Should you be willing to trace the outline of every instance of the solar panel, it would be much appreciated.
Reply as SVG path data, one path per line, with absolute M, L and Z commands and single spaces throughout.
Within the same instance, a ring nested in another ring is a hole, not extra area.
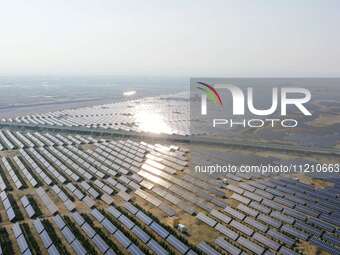
M 117 229 L 109 220 L 105 218 L 101 223 L 108 232 L 110 232 L 110 234 L 112 234 L 116 232 L 117 230 Z
M 94 182 L 95 186 L 96 184 L 99 188 L 103 188 L 104 184 L 105 183 L 100 182 L 102 181 L 96 180 Z
M 95 208 L 96 209 L 92 209 L 91 214 L 95 217 L 97 221 L 102 222 L 104 219 L 105 218 L 104 215 Z
M 53 219 L 53 220 L 59 229 L 62 230 L 65 226 L 66 225 L 64 221 L 61 217 L 60 215 L 56 215 Z
M 232 208 L 229 206 L 228 206 L 224 208 L 224 211 L 236 218 L 241 219 L 239 220 L 243 220 L 245 217 L 245 215 Z
M 294 251 L 283 246 L 282 246 L 280 250 L 279 249 L 280 254 L 285 255 L 299 255 L 299 253 L 295 252 Z
M 20 200 L 24 208 L 29 205 L 29 201 L 27 197 L 28 196 L 23 196 Z
M 321 214 L 320 213 L 312 209 L 302 205 L 296 205 L 294 209 L 295 209 L 303 213 L 314 217 L 317 217 Z
M 174 236 L 173 235 L 169 235 L 166 240 L 174 247 L 175 247 L 177 251 L 178 251 L 182 254 L 185 254 L 189 249 L 190 248 L 181 241 Z
M 3 201 L 3 205 L 5 209 L 6 210 L 7 210 L 12 207 L 10 201 L 9 203 L 9 199 L 7 198 Z
M 90 208 L 94 207 L 95 205 L 95 201 L 91 198 L 89 196 L 85 196 L 82 201 Z
M 30 205 L 28 205 L 25 209 L 30 219 L 31 218 L 34 216 L 35 216 L 35 212 L 32 206 Z
M 81 185 L 85 190 L 89 190 L 91 187 L 87 182 L 83 181 L 82 183 L 81 181 Z
M 77 212 L 72 213 L 71 215 L 75 222 L 80 226 L 82 226 L 85 221 L 83 217 L 76 211 Z
M 82 200 L 83 199 L 85 195 L 78 189 L 76 189 L 73 194 L 80 200 Z
M 295 237 L 303 240 L 307 240 L 309 236 L 308 234 L 293 227 L 289 225 L 283 225 L 281 228 L 282 231 L 290 234 L 291 235 L 295 236 Z
M 128 249 L 129 252 L 133 255 L 137 255 L 144 254 L 136 245 L 132 244 L 131 244 Z
M 109 247 L 103 239 L 97 234 L 92 238 L 92 240 L 98 248 L 103 255 L 109 248 Z
M 164 212 L 166 215 L 167 213 L 167 216 L 171 217 L 176 215 L 176 211 L 166 204 L 167 203 L 162 202 L 159 206 L 158 208 Z
M 327 207 L 332 209 L 333 210 L 337 210 L 338 206 L 337 204 L 323 200 L 322 201 L 318 201 L 319 204 Z M 340 191 L 339 192 L 340 194 Z
M 87 251 L 85 249 L 78 240 L 74 240 L 71 245 L 77 255 L 82 255 L 87 253 Z
M 203 252 L 204 253 L 208 255 L 220 255 L 220 253 L 218 252 L 206 243 L 204 241 L 200 242 L 197 246 L 197 248 Z
M 18 245 L 21 252 L 22 253 L 23 253 L 28 249 L 28 245 L 23 235 L 19 236 L 16 240 Z
M 288 246 L 289 247 L 293 246 L 295 244 L 295 240 L 281 233 L 274 229 L 269 229 L 267 233 L 269 236 L 282 242 Z
M 164 197 L 164 198 L 173 204 L 177 205 L 180 200 L 180 199 L 169 193 L 167 193 Z
M 241 250 L 235 246 L 231 244 L 224 239 L 220 237 L 221 238 L 216 239 L 215 242 L 218 246 L 219 246 L 224 250 L 228 252 L 228 254 L 234 255 L 238 255 L 241 254 Z
M 262 204 L 266 206 L 276 210 L 281 211 L 283 210 L 283 206 L 278 203 L 275 202 L 271 200 L 265 199 L 262 202 Z
M 57 185 L 53 185 L 52 187 L 52 191 L 53 189 L 55 193 L 58 194 L 62 191 L 61 190 Z
M 236 229 L 249 236 L 251 236 L 252 235 L 254 231 L 248 227 L 239 222 L 235 220 L 234 220 L 229 224 L 232 226 Z
M 48 249 L 48 254 L 51 255 L 59 255 L 60 254 L 56 247 L 54 246 L 56 245 L 51 245 Z
M 138 211 L 136 215 L 136 217 L 146 224 L 146 225 L 150 225 L 151 224 L 153 220 L 143 212 L 142 211 Z
M 102 189 L 103 191 L 110 195 L 113 193 L 113 188 L 112 190 L 109 186 L 105 185 L 102 187 Z
M 265 185 L 261 184 L 258 182 L 251 182 L 250 185 L 251 185 L 259 189 L 265 190 L 264 189 L 267 187 Z
M 245 183 L 242 183 L 238 186 L 248 191 L 253 192 L 255 191 L 255 188 L 250 185 Z
M 131 181 L 125 176 L 123 175 L 121 176 L 117 179 L 126 184 L 127 184 Z
M 105 193 L 101 196 L 101 200 L 104 201 L 107 205 L 111 205 L 113 203 L 113 199 L 108 195 Z
M 140 185 L 149 190 L 153 188 L 154 186 L 152 183 L 146 180 L 143 180 L 140 184 Z
M 122 190 L 120 191 L 119 191 L 117 195 L 123 199 L 125 201 L 130 201 L 132 197 L 131 195 Z
M 124 203 L 124 207 L 132 214 L 135 215 L 139 210 L 134 206 L 130 203 L 129 202 L 125 202 L 127 203 Z
M 340 226 L 340 223 L 338 219 L 339 218 L 339 214 L 332 213 L 334 214 L 331 215 L 325 214 L 323 213 L 319 216 L 319 220 L 320 219 L 327 222 L 337 226 Z
M 131 229 L 135 224 L 128 218 L 124 215 L 122 214 L 118 219 L 126 228 Z
M 267 231 L 268 227 L 267 225 L 263 224 L 256 220 L 248 216 L 248 217 L 245 218 L 244 222 L 260 231 L 265 232 Z
M 227 204 L 222 200 L 214 197 L 211 201 L 212 203 L 222 208 L 225 208 Z
M 247 214 L 252 216 L 255 217 L 259 214 L 258 213 L 256 210 L 252 209 L 247 206 L 243 204 L 239 204 L 237 207 L 237 209 L 240 209 L 238 210 L 245 212 L 243 213 L 247 213 Z
M 211 227 L 214 227 L 217 223 L 216 221 L 211 218 L 207 216 L 202 213 L 198 213 L 196 217 L 198 219 L 205 223 Z
M 273 212 L 269 215 L 271 216 L 282 221 L 287 223 L 292 224 L 294 223 L 295 219 L 289 216 L 287 216 L 281 213 L 276 211 L 271 211 Z
M 130 239 L 123 234 L 120 230 L 117 230 L 114 234 L 114 236 L 121 245 L 125 248 L 127 248 L 131 243 Z
M 294 191 L 290 189 L 285 187 L 278 186 L 275 188 L 285 194 L 294 194 Z
M 71 211 L 75 210 L 75 205 L 69 198 L 68 200 L 64 202 L 64 206 L 68 209 L 67 210 L 71 212 Z
M 40 219 L 37 219 L 33 221 L 33 224 L 35 228 L 39 235 L 44 229 L 44 228 L 43 224 L 42 224 Z
M 284 213 L 297 219 L 303 220 L 303 221 L 307 218 L 306 215 L 293 209 L 289 208 L 285 208 L 283 211 Z
M 197 201 L 196 204 L 197 205 L 206 211 L 209 212 L 214 209 L 214 205 L 206 201 Z
M 154 222 L 150 225 L 150 228 L 154 230 L 158 235 L 164 239 L 169 235 L 169 232 L 160 225 L 158 223 Z
M 340 239 L 334 235 L 331 234 L 326 232 L 326 234 L 325 232 L 322 236 L 322 238 L 325 240 L 331 243 L 333 243 L 338 246 L 340 246 Z
M 243 195 L 248 198 L 249 198 L 258 202 L 261 202 L 263 198 L 260 196 L 252 192 L 246 191 Z
M 22 231 L 20 227 L 19 223 L 16 223 L 12 225 L 12 229 L 15 237 L 17 239 L 21 234 L 22 236 Z
M 268 247 L 276 251 L 280 248 L 281 245 L 278 243 L 274 241 L 259 233 L 255 233 L 253 236 L 253 239 L 263 244 L 264 244 L 265 247 Z
M 66 240 L 69 244 L 73 242 L 75 240 L 75 236 L 74 235 L 69 228 L 69 227 L 66 226 L 62 231 L 61 231 L 64 236 Z
M 255 192 L 257 194 L 264 198 L 268 199 L 272 199 L 274 198 L 273 194 L 270 193 L 261 189 L 256 189 Z
M 306 200 L 292 195 L 285 195 L 285 199 L 286 198 L 290 200 L 299 204 L 304 205 L 306 204 Z
M 161 255 L 168 255 L 169 253 L 169 252 L 165 250 L 162 246 L 158 244 L 155 240 L 151 239 L 148 243 L 147 246 L 152 250 L 156 253 L 154 254 Z
M 107 255 L 116 255 L 116 253 L 111 249 L 110 249 L 104 254 Z
M 23 253 L 21 254 L 24 255 L 32 255 L 31 251 L 29 249 L 25 249 L 27 250 Z
M 310 242 L 315 245 L 328 252 L 331 254 L 340 254 L 340 249 L 333 247 L 317 238 L 313 237 L 314 238 L 311 238 Z
M 245 204 L 249 204 L 251 200 L 245 197 L 235 193 L 234 192 L 230 198 L 234 199 L 240 202 Z
M 219 223 L 215 226 L 215 228 L 216 230 L 233 240 L 236 240 L 238 238 L 239 234 L 235 232 L 223 225 Z
M 64 202 L 68 200 L 69 199 L 65 193 L 61 191 L 58 195 L 59 198 Z
M 136 190 L 140 188 L 140 185 L 139 185 L 133 181 L 132 181 L 127 185 L 134 190 Z
M 0 190 L 4 191 L 5 189 L 6 191 L 7 187 L 4 182 L 1 182 L 0 185 Z
M 118 218 L 121 214 L 122 213 L 113 206 L 109 206 L 107 209 L 107 210 L 110 214 L 116 218 Z
M 271 217 L 264 214 L 259 214 L 257 218 L 257 219 L 262 221 L 269 225 L 270 225 L 276 228 L 279 228 L 282 224 L 281 222 L 275 219 L 271 218 Z
M 321 236 L 322 232 L 322 231 L 314 227 L 313 227 L 310 225 L 298 220 L 296 220 L 296 223 L 295 221 L 294 226 L 306 232 L 318 237 Z
M 3 191 L 0 193 L 0 197 L 2 201 L 6 199 L 7 197 L 7 195 L 5 191 Z
M 335 228 L 335 227 L 330 224 L 320 220 L 316 218 L 311 217 L 307 219 L 307 223 L 309 223 L 317 226 L 325 230 L 332 232 L 334 232 Z
M 147 243 L 150 239 L 150 237 L 146 232 L 136 225 L 132 228 L 131 232 L 132 231 L 143 243 Z
M 16 217 L 13 209 L 11 208 L 9 208 L 6 212 L 7 214 L 7 218 L 8 216 L 9 221 L 13 221 Z
M 274 200 L 275 201 L 288 207 L 293 208 L 295 205 L 295 203 L 290 201 L 291 200 L 284 199 L 286 198 L 275 197 Z
M 92 239 L 96 233 L 94 229 L 87 223 L 85 222 L 81 227 L 82 229 L 90 239 Z
M 225 187 L 230 190 L 239 194 L 243 194 L 244 190 L 234 185 L 230 184 Z
M 43 244 L 46 249 L 50 247 L 52 245 L 52 241 L 47 232 L 46 231 L 45 229 L 40 235 L 41 241 L 42 239 Z
M 265 250 L 264 248 L 249 240 L 240 236 L 237 240 L 237 242 L 248 249 L 254 253 L 259 255 L 263 254 L 264 250 Z
M 139 183 L 144 180 L 143 179 L 141 176 L 140 176 L 136 174 L 134 174 L 129 177 L 131 178 L 137 182 L 138 183 Z
M 57 213 L 58 211 L 58 209 L 54 203 L 49 197 L 48 195 L 42 187 L 39 187 L 36 191 L 37 194 L 41 199 L 49 211 L 52 215 Z
M 227 224 L 231 221 L 231 218 L 228 216 L 222 213 L 217 210 L 213 209 L 215 210 L 213 210 L 209 213 L 216 218 L 222 221 Z

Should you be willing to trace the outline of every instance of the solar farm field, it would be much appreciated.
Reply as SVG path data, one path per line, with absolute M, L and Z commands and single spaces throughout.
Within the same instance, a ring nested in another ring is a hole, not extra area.
M 289 177 L 263 177 L 234 175 L 223 182 L 218 179 L 207 180 L 191 173 L 189 166 L 190 151 L 184 145 L 154 144 L 138 140 L 114 139 L 59 133 L 34 132 L 2 129 L 0 133 L 1 146 L 0 177 L 0 217 L 0 246 L 3 254 L 139 254 L 242 254 L 306 254 L 306 249 L 339 255 L 340 215 L 339 184 L 320 190 Z M 186 225 L 187 232 L 179 231 L 178 224 Z

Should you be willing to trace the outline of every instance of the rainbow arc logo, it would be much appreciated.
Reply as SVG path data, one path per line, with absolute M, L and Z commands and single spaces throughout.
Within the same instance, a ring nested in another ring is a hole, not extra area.
M 203 82 L 196 82 L 201 85 L 203 86 L 201 87 L 196 87 L 199 89 L 203 91 L 206 95 L 209 101 L 210 101 L 216 104 L 217 105 L 223 106 L 223 103 L 220 95 L 213 86 Z

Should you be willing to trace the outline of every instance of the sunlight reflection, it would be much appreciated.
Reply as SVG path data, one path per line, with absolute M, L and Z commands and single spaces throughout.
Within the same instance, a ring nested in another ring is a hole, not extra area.
M 128 97 L 132 96 L 136 94 L 136 91 L 127 91 L 122 94 L 127 97 Z
M 172 130 L 168 124 L 166 123 L 162 114 L 156 112 L 152 112 L 151 110 L 142 109 L 137 111 L 135 114 L 135 119 L 136 123 L 141 131 L 155 133 L 161 134 L 159 133 L 171 134 Z

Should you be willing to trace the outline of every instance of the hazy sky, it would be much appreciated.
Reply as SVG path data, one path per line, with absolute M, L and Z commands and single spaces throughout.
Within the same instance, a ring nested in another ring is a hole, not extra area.
M 87 74 L 159 75 L 174 76 L 340 76 L 340 0 L 235 0 L 207 1 L 191 0 L 134 0 L 3 0 L 0 6 L 0 74 Z

